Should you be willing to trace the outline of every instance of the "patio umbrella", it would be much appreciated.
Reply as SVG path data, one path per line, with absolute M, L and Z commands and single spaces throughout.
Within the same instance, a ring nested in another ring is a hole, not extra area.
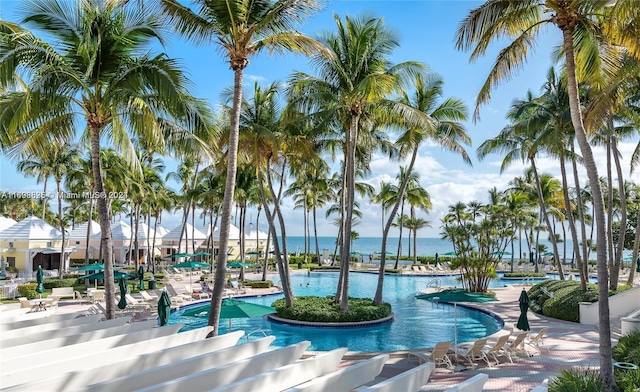
M 162 293 L 158 301 L 158 306 L 159 326 L 163 326 L 167 324 L 170 313 L 171 305 L 171 300 L 167 291 L 162 289 Z
M 227 298 L 222 301 L 220 316 L 221 319 L 229 319 L 229 330 L 231 327 L 231 319 L 236 318 L 248 318 L 257 317 L 269 314 L 275 313 L 276 311 L 273 307 L 256 304 L 234 299 Z M 195 307 L 185 310 L 182 315 L 184 316 L 204 318 L 208 316 L 210 304 Z
M 103 270 L 102 272 L 99 272 L 92 274 L 80 277 L 77 279 L 89 279 L 104 280 L 105 278 Z M 114 271 L 114 279 L 132 279 L 137 277 L 121 271 L 119 271 L 115 270 L 117 271 Z
M 44 288 L 43 284 L 44 280 L 44 273 L 42 269 L 41 264 L 38 268 L 36 276 L 37 282 L 37 286 L 36 290 L 40 295 L 44 292 Z
M 100 271 L 104 270 L 104 265 L 99 263 L 91 263 L 93 264 L 84 265 L 76 268 L 76 271 Z
M 139 280 L 139 290 L 144 290 L 144 267 L 141 265 L 138 270 L 137 276 Z
M 470 302 L 481 303 L 495 301 L 497 300 L 495 298 L 484 294 L 471 292 L 460 289 L 451 289 L 438 292 L 417 295 L 416 298 L 430 300 L 437 300 L 438 302 L 453 303 L 454 307 L 454 346 L 457 346 L 457 303 L 462 302 Z
M 516 325 L 517 328 L 523 331 L 530 331 L 529 321 L 528 323 L 527 313 L 529 305 L 529 298 L 527 293 L 524 288 L 523 289 L 519 298 L 519 307 L 521 312 Z
M 248 267 L 252 265 L 253 264 L 241 262 L 233 262 L 227 264 L 227 267 L 233 268 L 237 268 Z
M 192 270 L 190 271 L 192 272 L 194 268 L 210 268 L 211 264 L 195 261 L 187 261 L 185 262 L 179 263 L 175 265 L 174 264 L 174 268 L 184 268 Z M 189 275 L 190 291 L 192 291 L 192 273 L 190 273 Z
M 442 255 L 444 256 L 450 257 L 457 256 L 456 252 L 450 251 L 452 252 L 447 252 Z
M 195 253 L 190 255 L 191 256 L 211 256 L 211 254 L 203 251 L 199 251 Z
M 125 296 L 127 292 L 126 281 L 123 277 L 119 280 L 120 298 L 120 299 L 117 305 L 119 309 L 123 310 L 126 308 L 127 304 L 126 298 Z
M 191 255 L 192 254 L 184 253 L 178 253 L 168 256 L 165 257 L 167 258 L 172 258 L 170 259 L 181 258 L 190 257 Z

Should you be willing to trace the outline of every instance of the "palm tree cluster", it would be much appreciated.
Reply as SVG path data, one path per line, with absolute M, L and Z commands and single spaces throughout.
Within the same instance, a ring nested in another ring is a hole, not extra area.
M 606 390 L 617 391 L 612 368 L 608 299 L 609 273 L 617 279 L 624 235 L 620 234 L 618 246 L 612 244 L 612 176 L 608 157 L 608 204 L 605 198 L 592 148 L 598 138 L 594 134 L 602 134 L 601 140 L 606 144 L 609 157 L 616 155 L 615 145 L 621 134 L 615 128 L 628 122 L 624 118 L 629 112 L 634 120 L 638 112 L 628 107 L 637 107 L 629 98 L 638 96 L 630 91 L 637 91 L 639 48 L 637 37 L 640 9 L 634 1 L 598 0 L 573 1 L 567 0 L 526 0 L 514 2 L 489 0 L 472 10 L 461 23 L 456 34 L 456 44 L 459 49 L 472 51 L 471 61 L 485 54 L 491 43 L 498 38 L 505 38 L 511 41 L 499 53 L 489 75 L 478 94 L 474 118 L 478 118 L 480 107 L 491 99 L 491 90 L 502 81 L 510 78 L 522 64 L 535 46 L 537 36 L 545 25 L 557 27 L 562 34 L 562 42 L 557 56 L 564 60 L 565 91 L 551 91 L 558 84 L 551 79 L 546 108 L 534 108 L 526 103 L 512 111 L 511 116 L 515 130 L 501 133 L 504 139 L 525 137 L 520 142 L 529 144 L 519 154 L 533 165 L 533 159 L 541 146 L 532 138 L 522 135 L 531 132 L 544 132 L 541 123 L 535 124 L 537 116 L 547 116 L 550 135 L 546 138 L 545 147 L 562 161 L 572 158 L 566 152 L 575 140 L 580 148 L 580 159 L 586 171 L 589 183 L 596 237 L 600 326 L 600 369 Z M 564 101 L 565 95 L 569 110 L 565 118 L 558 117 L 557 104 Z M 620 211 L 622 219 L 626 219 L 626 207 L 623 202 Z M 623 183 L 621 171 L 617 171 L 619 189 Z M 542 215 L 549 227 L 548 214 L 543 211 Z M 583 257 L 586 244 L 583 240 Z

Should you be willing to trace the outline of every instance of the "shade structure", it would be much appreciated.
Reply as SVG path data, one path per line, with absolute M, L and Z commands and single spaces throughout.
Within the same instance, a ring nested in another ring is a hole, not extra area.
M 141 265 L 138 270 L 137 275 L 138 280 L 139 278 L 139 287 L 138 285 L 139 290 L 144 290 L 144 267 Z
M 162 326 L 166 325 L 168 322 L 171 306 L 171 300 L 167 291 L 163 289 L 161 295 L 158 301 L 158 309 L 159 325 Z
M 75 269 L 78 271 L 103 271 L 104 269 L 104 265 L 99 263 L 94 263 L 82 266 L 81 266 Z
M 438 292 L 417 295 L 416 298 L 430 300 L 436 300 L 439 302 L 450 303 L 454 303 L 454 346 L 457 346 L 457 303 L 462 302 L 469 302 L 480 303 L 496 301 L 496 298 L 480 293 L 475 293 L 460 289 L 451 289 Z
M 519 298 L 519 307 L 521 312 L 516 325 L 517 328 L 523 331 L 529 331 L 530 329 L 528 320 L 527 313 L 529 306 L 529 298 L 527 293 L 524 287 Z
M 247 252 L 244 254 L 251 255 L 258 255 L 262 253 L 259 251 L 249 251 L 251 252 Z
M 248 318 L 263 316 L 269 314 L 275 313 L 276 311 L 273 307 L 250 303 L 239 300 L 227 298 L 222 301 L 220 316 L 221 319 Z M 210 306 L 209 304 L 188 309 L 183 312 L 183 316 L 204 318 L 208 317 Z M 231 326 L 231 321 L 229 321 L 229 329 Z
M 453 256 L 457 256 L 457 253 L 452 251 L 453 252 L 447 252 L 442 254 L 442 256 L 453 257 Z
M 211 254 L 203 251 L 199 251 L 197 252 L 190 255 L 192 256 L 211 256 Z
M 227 264 L 227 267 L 234 268 L 250 267 L 253 264 L 242 262 L 233 262 Z
M 117 305 L 119 309 L 123 310 L 127 307 L 126 294 L 127 294 L 126 281 L 123 277 L 119 280 L 120 298 L 120 299 Z
M 119 271 L 115 270 L 117 271 L 114 271 L 114 279 L 133 279 L 137 277 L 121 271 Z M 104 275 L 104 271 L 92 274 L 80 277 L 77 279 L 91 279 L 104 280 L 105 276 Z
M 37 286 L 36 291 L 40 294 L 44 293 L 44 288 L 43 284 L 44 280 L 44 273 L 42 269 L 42 268 L 41 264 L 38 268 L 36 276 L 37 282 Z
M 178 253 L 168 256 L 166 256 L 166 258 L 170 258 L 172 259 L 177 258 L 181 258 L 190 257 L 191 255 L 192 254 L 184 253 Z

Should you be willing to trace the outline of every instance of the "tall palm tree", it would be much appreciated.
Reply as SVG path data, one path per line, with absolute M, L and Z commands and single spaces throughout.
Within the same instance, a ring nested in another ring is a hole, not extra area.
M 45 213 L 47 205 L 47 186 L 48 180 L 51 175 L 52 169 L 49 163 L 50 155 L 46 154 L 40 156 L 23 157 L 17 166 L 18 171 L 22 172 L 25 176 L 30 177 L 35 176 L 37 183 L 43 182 L 43 190 L 42 211 L 42 219 L 45 220 Z
M 74 122 L 83 120 L 90 143 L 94 186 L 98 195 L 97 206 L 101 228 L 101 244 L 105 262 L 106 318 L 115 317 L 112 247 L 109 215 L 100 162 L 100 139 L 108 138 L 123 151 L 129 164 L 136 164 L 135 153 L 129 141 L 129 134 L 142 132 L 161 113 L 193 128 L 202 127 L 207 120 L 204 106 L 190 97 L 186 88 L 187 81 L 176 62 L 163 55 L 154 55 L 149 49 L 149 45 L 163 42 L 162 19 L 149 13 L 149 8 L 124 5 L 117 1 L 86 0 L 75 2 L 56 0 L 35 0 L 25 4 L 24 17 L 19 24 L 0 21 L 0 86 L 6 86 L 14 82 L 13 76 L 19 70 L 25 70 L 30 76 L 27 91 L 3 94 L 0 104 L 0 123 L 9 136 L 13 154 L 42 155 L 53 140 L 72 141 L 76 131 Z M 42 39 L 24 27 L 31 26 L 43 33 Z
M 413 263 L 417 265 L 417 230 L 427 227 L 431 227 L 430 222 L 422 218 L 416 217 L 410 217 L 404 220 L 404 224 L 407 228 L 413 232 Z
M 476 100 L 476 116 L 480 106 L 489 100 L 491 90 L 502 80 L 507 79 L 525 62 L 528 51 L 534 47 L 536 35 L 540 32 L 543 25 L 549 23 L 559 28 L 562 33 L 562 45 L 567 73 L 569 104 L 572 122 L 592 189 L 597 231 L 597 254 L 599 298 L 600 366 L 602 379 L 608 391 L 618 391 L 613 377 L 612 352 L 610 333 L 608 290 L 608 275 L 606 255 L 606 235 L 604 215 L 604 206 L 595 159 L 588 141 L 581 112 L 578 88 L 578 70 L 587 75 L 597 74 L 594 70 L 616 64 L 615 58 L 606 52 L 600 56 L 597 50 L 608 49 L 606 40 L 601 36 L 602 26 L 607 20 L 601 16 L 612 13 L 617 17 L 608 20 L 616 25 L 626 24 L 632 15 L 638 20 L 637 6 L 631 2 L 621 1 L 613 2 L 609 0 L 572 1 L 562 0 L 525 0 L 514 2 L 506 2 L 499 0 L 488 0 L 481 6 L 471 11 L 461 23 L 456 35 L 458 49 L 474 49 L 470 58 L 474 59 L 484 55 L 491 42 L 498 37 L 506 37 L 513 40 L 499 55 Z M 632 42 L 637 49 L 637 40 L 627 41 Z
M 171 18 L 180 34 L 199 43 L 214 43 L 228 56 L 230 66 L 234 74 L 233 104 L 230 119 L 230 132 L 228 143 L 227 172 L 224 201 L 222 207 L 220 234 L 220 249 L 227 249 L 230 223 L 233 205 L 237 162 L 240 110 L 241 112 L 243 71 L 249 64 L 249 58 L 264 50 L 275 52 L 295 51 L 310 54 L 319 48 L 316 42 L 294 30 L 295 25 L 303 22 L 308 15 L 319 9 L 320 3 L 314 0 L 280 0 L 275 2 L 268 0 L 231 0 L 217 1 L 195 0 L 196 12 L 174 0 L 160 0 L 164 11 Z M 224 274 L 227 257 L 226 252 L 222 250 L 217 261 L 217 273 L 215 279 L 208 324 L 214 328 L 212 335 L 217 335 L 224 282 Z
M 342 311 L 348 311 L 348 300 L 350 244 L 355 188 L 356 156 L 360 141 L 359 132 L 368 128 L 373 116 L 379 116 L 388 123 L 393 116 L 402 117 L 414 125 L 427 123 L 427 116 L 398 102 L 389 99 L 390 94 L 398 92 L 402 85 L 422 71 L 424 65 L 414 62 L 407 62 L 393 66 L 389 60 L 391 53 L 399 44 L 395 33 L 383 24 L 383 20 L 365 15 L 353 18 L 347 15 L 343 20 L 335 14 L 336 31 L 328 32 L 319 40 L 327 46 L 329 54 L 319 53 L 313 60 L 320 73 L 318 77 L 299 72 L 291 77 L 291 95 L 296 97 L 296 103 L 303 112 L 310 112 L 329 128 L 338 129 L 344 132 L 342 148 L 344 159 L 344 191 L 342 195 L 342 215 L 340 259 L 344 275 L 339 284 L 336 297 Z

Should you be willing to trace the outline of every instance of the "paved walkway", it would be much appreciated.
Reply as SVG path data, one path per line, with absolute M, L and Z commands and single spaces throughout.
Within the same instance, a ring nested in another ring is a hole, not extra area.
M 490 368 L 482 361 L 475 369 L 468 366 L 466 370 L 454 373 L 448 370 L 438 368 L 431 376 L 428 383 L 421 388 L 420 392 L 428 392 L 442 391 L 479 373 L 489 374 L 489 379 L 485 385 L 484 391 L 512 391 L 516 392 L 527 391 L 559 373 L 561 369 L 576 367 L 598 367 L 598 333 L 595 327 L 553 319 L 530 312 L 528 314 L 532 335 L 545 326 L 550 329 L 544 340 L 544 347 L 541 353 L 537 353 L 529 358 L 522 358 L 512 365 L 506 358 L 501 357 L 500 360 L 505 362 Z M 499 302 L 483 303 L 477 307 L 502 315 L 505 319 L 505 330 L 511 331 L 520 313 L 518 301 L 522 286 L 512 286 L 502 289 L 495 289 Z M 388 378 L 417 365 L 417 358 L 392 358 L 385 366 L 379 378 Z M 504 334 L 504 330 L 495 335 Z M 531 354 L 536 350 L 530 349 Z

